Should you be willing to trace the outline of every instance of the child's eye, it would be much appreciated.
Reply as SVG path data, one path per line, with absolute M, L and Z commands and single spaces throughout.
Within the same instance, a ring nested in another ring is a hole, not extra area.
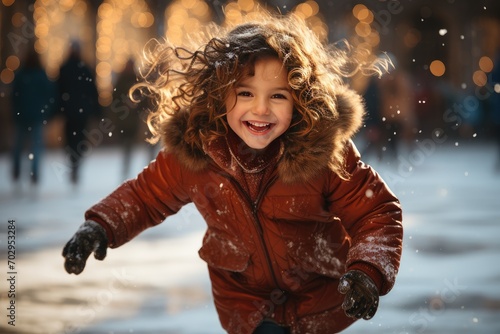
M 251 96 L 251 93 L 247 91 L 241 91 L 236 95 L 241 96 L 247 97 Z
M 275 94 L 271 96 L 273 97 L 271 98 L 278 99 L 287 99 L 287 97 L 283 94 Z

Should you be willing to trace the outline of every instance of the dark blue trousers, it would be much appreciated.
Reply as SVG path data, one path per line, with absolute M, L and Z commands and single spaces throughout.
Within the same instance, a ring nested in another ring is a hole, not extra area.
M 265 321 L 257 327 L 253 333 L 254 334 L 288 334 L 290 333 L 288 329 L 280 326 L 275 323 L 269 321 Z

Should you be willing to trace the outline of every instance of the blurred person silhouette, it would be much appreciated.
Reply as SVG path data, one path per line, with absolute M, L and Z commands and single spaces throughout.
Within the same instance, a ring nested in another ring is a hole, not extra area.
M 391 55 L 390 57 L 395 68 L 391 72 L 380 79 L 381 94 L 380 101 L 380 111 L 382 136 L 384 155 L 392 160 L 396 160 L 402 144 L 405 143 L 410 146 L 413 138 L 413 132 L 416 125 L 416 121 L 414 107 L 414 101 L 415 99 L 409 73 L 398 65 L 397 59 Z
M 18 181 L 21 173 L 21 168 L 22 152 L 24 151 L 26 143 L 29 142 L 31 167 L 30 177 L 33 184 L 38 183 L 39 177 L 40 160 L 44 146 L 43 130 L 43 126 L 52 115 L 55 109 L 56 93 L 57 88 L 55 83 L 49 79 L 41 63 L 39 55 L 32 46 L 25 57 L 24 64 L 15 74 L 12 86 L 12 104 L 13 118 L 15 129 L 15 136 L 12 154 L 13 162 L 12 176 L 14 181 Z
M 117 79 L 113 93 L 113 101 L 111 105 L 111 113 L 110 117 L 114 123 L 123 151 L 123 166 L 122 175 L 124 179 L 129 176 L 131 161 L 131 155 L 134 144 L 138 139 L 139 132 L 145 124 L 142 116 L 147 108 L 147 100 L 140 97 L 137 90 L 131 98 L 129 93 L 132 86 L 137 83 L 137 75 L 135 71 L 135 61 L 131 58 L 126 63 L 124 68 Z M 155 157 L 151 157 L 151 160 Z
M 383 145 L 381 113 L 380 111 L 381 105 L 380 79 L 376 77 L 370 77 L 368 83 L 366 90 L 364 92 L 363 96 L 365 103 L 366 112 L 365 121 L 365 126 L 363 130 L 363 135 L 366 142 L 365 147 L 360 154 L 364 157 L 372 153 L 374 154 L 379 161 L 382 159 Z
M 490 116 L 493 134 L 497 147 L 497 160 L 495 164 L 495 169 L 500 173 L 500 50 L 499 48 L 495 55 L 494 66 L 490 76 L 491 80 L 491 85 L 493 88 L 490 99 Z
M 88 147 L 82 144 L 85 139 L 84 133 L 92 116 L 99 117 L 101 113 L 100 106 L 98 102 L 98 94 L 93 74 L 90 68 L 82 61 L 80 46 L 78 42 L 72 41 L 69 56 L 65 63 L 61 66 L 58 80 L 59 92 L 59 109 L 58 113 L 62 115 L 65 123 L 64 133 L 66 146 L 65 149 L 69 158 L 70 167 L 71 173 L 70 178 L 72 183 L 77 184 L 79 176 L 79 169 L 82 157 L 87 153 Z
M 419 134 L 412 134 L 412 136 L 422 136 L 425 138 L 435 136 L 436 125 L 441 123 L 443 120 L 443 112 L 436 112 L 436 110 L 442 111 L 447 109 L 446 100 L 443 96 L 443 86 L 440 87 L 436 82 L 436 77 L 433 76 L 431 72 L 426 70 L 416 69 L 411 72 L 413 85 L 412 86 L 412 96 L 413 100 L 411 108 L 414 113 L 413 117 L 414 117 L 415 128 Z

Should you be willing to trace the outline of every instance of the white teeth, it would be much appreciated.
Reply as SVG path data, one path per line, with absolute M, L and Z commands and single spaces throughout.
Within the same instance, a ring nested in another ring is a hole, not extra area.
M 270 123 L 265 123 L 251 122 L 247 122 L 253 126 L 258 127 L 266 127 L 270 125 Z

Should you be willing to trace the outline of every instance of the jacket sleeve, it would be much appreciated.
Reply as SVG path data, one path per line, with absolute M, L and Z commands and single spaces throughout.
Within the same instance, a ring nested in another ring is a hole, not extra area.
M 171 154 L 161 151 L 155 160 L 150 163 L 136 178 L 125 182 L 109 195 L 86 211 L 85 219 L 95 221 L 103 226 L 107 232 L 110 247 L 115 248 L 127 242 L 146 229 L 159 224 L 164 221 L 166 217 L 179 211 L 182 206 L 190 202 L 188 192 L 183 189 L 180 182 L 183 178 L 183 171 L 176 158 Z
M 352 142 L 349 142 L 346 151 L 346 168 L 350 175 L 349 180 L 343 180 L 338 177 L 332 177 L 330 185 L 331 192 L 329 198 L 330 210 L 339 214 L 343 225 L 351 240 L 351 247 L 348 253 L 346 265 L 347 270 L 356 269 L 362 270 L 372 278 L 378 286 L 381 295 L 388 293 L 393 287 L 399 267 L 402 250 L 403 229 L 402 224 L 402 210 L 398 200 L 383 180 L 372 168 L 361 161 L 359 153 Z

